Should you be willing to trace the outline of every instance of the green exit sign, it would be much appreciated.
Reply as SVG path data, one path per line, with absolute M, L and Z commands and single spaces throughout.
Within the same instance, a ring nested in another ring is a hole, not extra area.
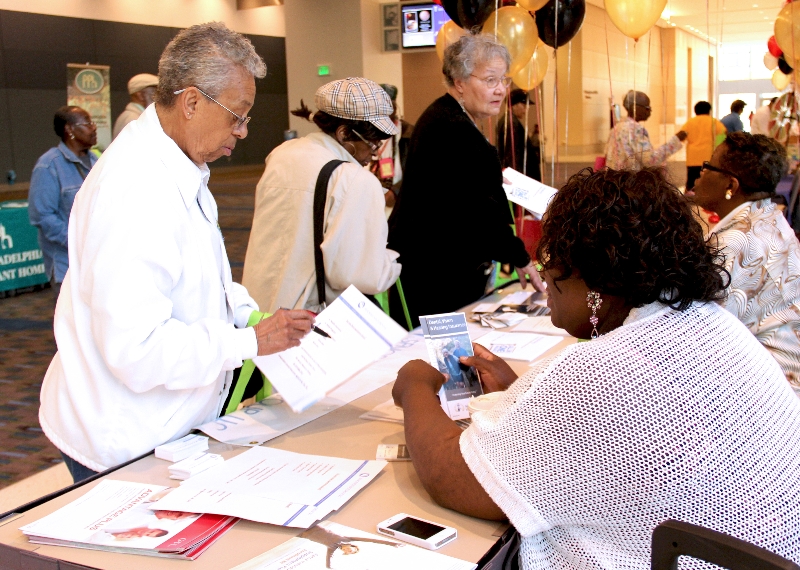
M 317 69 L 318 76 L 326 76 L 330 75 L 330 66 L 328 65 L 319 65 L 318 64 Z

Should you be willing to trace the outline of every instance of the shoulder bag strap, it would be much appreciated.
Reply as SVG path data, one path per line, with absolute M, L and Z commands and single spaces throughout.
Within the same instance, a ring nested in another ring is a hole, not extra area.
M 324 238 L 324 213 L 327 194 L 327 189 L 330 178 L 333 172 L 338 166 L 347 161 L 334 159 L 323 166 L 318 176 L 315 188 L 313 210 L 314 251 L 316 278 L 319 305 L 324 306 L 326 301 L 325 288 L 325 274 L 321 244 Z

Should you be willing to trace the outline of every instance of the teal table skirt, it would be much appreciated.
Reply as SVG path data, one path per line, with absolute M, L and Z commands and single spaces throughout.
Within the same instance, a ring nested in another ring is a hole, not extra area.
M 48 282 L 49 278 L 46 274 L 42 253 L 38 242 L 37 229 L 30 225 L 28 214 L 28 203 L 24 201 L 6 201 L 0 203 L 0 291 L 7 291 L 40 285 Z

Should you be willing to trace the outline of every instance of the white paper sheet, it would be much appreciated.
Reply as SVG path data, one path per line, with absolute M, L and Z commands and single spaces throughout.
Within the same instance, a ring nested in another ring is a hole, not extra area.
M 543 334 L 563 336 L 569 336 L 569 334 L 566 330 L 559 328 L 552 324 L 552 319 L 548 316 L 536 316 L 532 317 L 529 317 L 515 326 L 508 332 L 529 332 Z
M 427 350 L 420 330 L 415 330 L 395 345 L 390 352 L 331 392 L 322 400 L 300 414 L 293 413 L 280 396 L 275 396 L 198 427 L 206 434 L 222 442 L 237 445 L 253 446 L 259 445 L 316 419 L 395 380 L 399 369 L 406 363 L 413 359 L 427 360 Z
M 531 333 L 501 332 L 493 331 L 479 338 L 475 342 L 482 345 L 496 355 L 506 359 L 527 361 L 531 362 L 561 342 L 563 338 L 556 336 Z
M 303 454 L 265 447 L 254 447 L 193 477 L 182 484 L 183 488 L 211 489 L 310 505 L 318 503 L 363 469 L 365 461 Z
M 501 301 L 501 305 L 519 305 L 523 304 L 533 295 L 533 291 L 519 291 L 510 294 L 504 297 Z
M 502 185 L 509 200 L 521 206 L 532 213 L 539 218 L 543 216 L 550 201 L 557 191 L 557 189 L 543 184 L 511 168 L 506 168 L 503 172 L 503 178 L 511 183 Z
M 406 332 L 382 311 L 352 286 L 316 317 L 316 325 L 329 334 L 331 339 L 312 333 L 303 338 L 300 346 L 272 355 L 256 357 L 253 361 L 278 390 L 286 403 L 296 412 L 302 412 L 324 398 L 326 394 L 363 369 L 391 351 L 394 345 L 406 336 Z
M 372 460 L 362 461 L 346 460 L 358 465 L 347 477 L 339 478 L 335 484 L 325 486 L 326 494 L 310 505 L 302 502 L 312 496 L 307 484 L 292 485 L 300 482 L 298 478 L 280 481 L 265 480 L 264 487 L 276 486 L 277 490 L 254 491 L 257 481 L 263 479 L 264 470 L 249 460 L 241 463 L 236 471 L 220 470 L 220 479 L 210 482 L 208 477 L 215 468 L 199 475 L 209 485 L 198 485 L 194 478 L 189 480 L 156 503 L 148 507 L 154 510 L 168 510 L 226 515 L 264 523 L 297 528 L 306 528 L 341 507 L 380 473 L 387 462 Z M 250 458 L 257 458 L 265 455 L 258 450 L 278 451 L 265 448 L 254 448 L 240 455 L 250 454 Z M 226 467 L 234 462 L 234 458 L 217 467 Z M 278 499 L 263 496 L 279 494 L 284 498 Z M 304 456 L 313 462 L 319 456 Z

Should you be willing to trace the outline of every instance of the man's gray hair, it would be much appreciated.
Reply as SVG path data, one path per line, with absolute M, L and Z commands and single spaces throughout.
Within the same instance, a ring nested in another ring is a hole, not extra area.
M 174 92 L 192 86 L 197 87 L 213 97 L 217 97 L 229 85 L 231 72 L 237 65 L 258 79 L 266 76 L 266 64 L 256 52 L 250 40 L 240 34 L 229 29 L 222 22 L 211 22 L 190 27 L 179 32 L 168 44 L 161 56 L 158 68 L 159 82 L 155 96 L 156 103 L 164 107 L 172 107 L 176 98 Z
M 487 34 L 466 34 L 445 49 L 442 71 L 448 88 L 454 86 L 455 80 L 466 80 L 473 72 L 475 68 L 498 57 L 506 63 L 506 70 L 510 66 L 511 60 L 508 50 L 491 35 Z

